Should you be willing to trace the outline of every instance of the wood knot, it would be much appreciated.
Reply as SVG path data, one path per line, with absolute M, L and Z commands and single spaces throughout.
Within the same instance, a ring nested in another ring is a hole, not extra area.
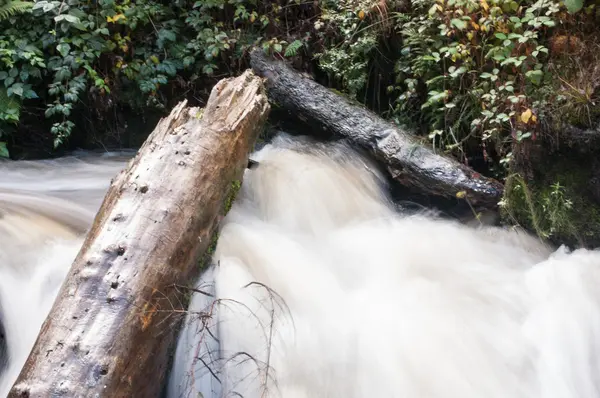
M 112 254 L 118 256 L 123 256 L 126 251 L 126 247 L 122 245 L 118 245 L 112 244 L 114 245 L 110 245 L 103 250 L 106 253 Z

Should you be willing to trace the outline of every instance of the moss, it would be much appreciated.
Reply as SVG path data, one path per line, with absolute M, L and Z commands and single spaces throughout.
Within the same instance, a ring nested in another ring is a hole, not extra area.
M 542 238 L 547 239 L 553 243 L 579 247 L 588 247 L 597 246 L 600 242 L 600 206 L 589 193 L 588 185 L 591 177 L 589 165 L 574 166 L 572 159 L 563 159 L 547 169 L 542 178 L 525 179 L 519 174 L 513 174 L 507 178 L 504 196 L 501 207 L 504 220 L 512 224 L 516 223 L 535 233 Z
M 227 214 L 230 210 L 241 187 L 241 181 L 239 180 L 234 180 L 231 184 L 229 194 L 225 202 L 225 210 L 224 214 Z
M 211 241 L 207 249 L 199 261 L 199 265 L 201 269 L 204 269 L 210 265 L 210 262 L 216 250 L 217 245 L 220 231 L 216 230 L 211 237 Z M 241 187 L 241 180 L 233 180 L 230 186 L 229 192 L 224 202 L 224 210 L 223 215 L 226 215 L 230 210 Z

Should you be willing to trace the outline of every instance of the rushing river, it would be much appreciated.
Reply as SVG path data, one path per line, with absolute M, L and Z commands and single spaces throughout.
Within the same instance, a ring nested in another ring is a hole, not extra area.
M 195 284 L 200 293 L 193 295 L 168 379 L 167 398 L 273 397 L 292 398 L 599 398 L 600 393 L 600 252 L 556 250 L 525 234 L 493 227 L 473 227 L 423 214 L 400 213 L 388 197 L 386 182 L 372 164 L 341 144 L 322 144 L 281 136 L 252 156 L 260 165 L 246 171 L 242 188 L 223 224 L 212 265 Z M 61 284 L 113 176 L 123 167 L 129 154 L 98 155 L 82 154 L 54 161 L 0 162 L 0 324 L 0 397 L 5 397 L 24 363 Z

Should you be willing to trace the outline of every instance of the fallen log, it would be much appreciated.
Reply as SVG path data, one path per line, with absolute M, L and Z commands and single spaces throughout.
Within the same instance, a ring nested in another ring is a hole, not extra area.
M 339 136 L 344 137 L 357 146 L 369 151 L 386 169 L 393 179 L 407 186 L 415 188 L 423 193 L 449 197 L 464 196 L 474 205 L 494 208 L 502 197 L 503 185 L 495 180 L 484 177 L 454 160 L 436 153 L 431 149 L 420 144 L 414 135 L 384 120 L 368 110 L 337 94 L 296 71 L 282 61 L 269 59 L 260 48 L 251 52 L 251 66 L 254 71 L 265 79 L 269 99 L 273 105 L 289 111 L 294 117 Z
M 164 382 L 169 353 L 175 342 L 172 315 L 183 312 L 183 293 L 175 287 L 186 283 L 198 273 L 198 258 L 207 250 L 235 181 L 241 180 L 250 152 L 270 109 L 260 78 L 247 71 L 241 77 L 220 81 L 214 88 L 204 111 L 186 107 L 186 101 L 177 105 L 168 117 L 162 119 L 134 158 L 114 180 L 77 256 L 29 357 L 8 397 L 158 397 Z

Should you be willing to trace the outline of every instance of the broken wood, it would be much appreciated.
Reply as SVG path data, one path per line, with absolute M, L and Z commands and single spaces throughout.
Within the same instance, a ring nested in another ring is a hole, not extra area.
M 282 61 L 269 59 L 261 49 L 255 49 L 251 54 L 251 66 L 255 72 L 266 79 L 265 83 L 271 103 L 288 111 L 295 117 L 306 122 L 312 126 L 326 130 L 337 136 L 344 137 L 357 146 L 367 150 L 384 166 L 393 179 L 407 186 L 416 188 L 423 193 L 451 197 L 463 197 L 463 192 L 471 204 L 494 208 L 502 197 L 503 185 L 496 180 L 484 177 L 454 160 L 436 153 L 430 148 L 421 145 L 414 135 L 379 117 L 370 111 L 337 94 L 296 71 Z
M 167 369 L 169 350 L 173 348 L 175 329 L 170 317 L 183 311 L 183 292 L 174 288 L 190 281 L 199 271 L 197 261 L 208 248 L 234 181 L 239 181 L 248 162 L 248 156 L 270 110 L 261 80 L 247 70 L 241 77 L 220 81 L 214 88 L 204 111 L 186 106 L 186 101 L 177 105 L 168 117 L 162 119 L 127 168 L 114 179 L 81 249 L 75 260 L 29 357 L 8 397 L 159 397 Z

